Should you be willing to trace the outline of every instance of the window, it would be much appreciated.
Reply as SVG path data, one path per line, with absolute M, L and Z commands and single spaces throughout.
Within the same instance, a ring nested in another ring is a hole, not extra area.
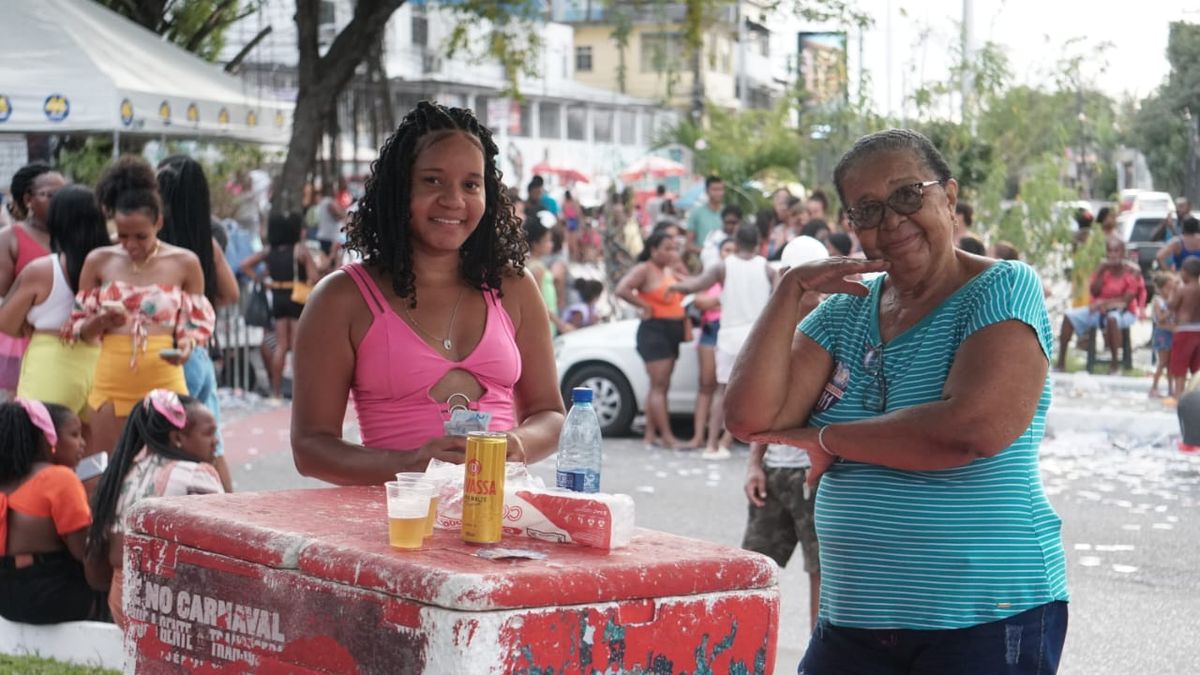
M 613 110 L 606 108 L 594 108 L 592 113 L 593 123 L 593 142 L 612 142 L 613 138 Z
M 473 111 L 480 124 L 488 128 L 494 133 L 499 131 L 489 124 L 488 114 L 488 107 L 489 97 L 482 95 L 476 95 Z
M 620 143 L 628 145 L 636 145 L 636 128 L 637 116 L 635 111 L 618 111 L 617 115 L 619 138 Z
M 639 59 L 640 71 L 644 73 L 674 71 L 681 71 L 684 64 L 681 36 L 677 33 L 642 33 L 641 38 Z
M 577 72 L 590 72 L 593 70 L 592 51 L 592 45 L 575 46 L 575 68 Z
M 411 44 L 424 47 L 428 45 L 428 18 L 423 13 L 413 12 L 411 20 Z
M 586 140 L 586 108 L 579 106 L 572 106 L 567 108 L 567 135 L 568 139 L 582 141 Z
M 557 139 L 561 138 L 561 107 L 558 103 L 541 102 L 539 105 L 539 138 Z

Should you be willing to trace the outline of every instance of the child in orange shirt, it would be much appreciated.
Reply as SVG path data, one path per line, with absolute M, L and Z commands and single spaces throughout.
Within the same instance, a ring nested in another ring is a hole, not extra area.
M 18 399 L 0 405 L 0 615 L 12 621 L 35 624 L 47 624 L 67 621 L 104 619 L 107 615 L 103 592 L 89 587 L 81 562 L 84 556 L 87 529 L 92 519 L 83 485 L 71 468 L 54 462 L 59 438 L 50 414 L 43 403 Z

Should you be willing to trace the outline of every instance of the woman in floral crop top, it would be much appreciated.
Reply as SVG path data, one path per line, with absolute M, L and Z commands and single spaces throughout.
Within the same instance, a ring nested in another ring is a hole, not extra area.
M 93 250 L 83 265 L 74 312 L 64 329 L 64 337 L 74 340 L 100 341 L 101 349 L 93 387 L 88 399 L 93 437 L 90 451 L 111 451 L 133 405 L 153 389 L 161 388 L 188 394 L 182 366 L 194 348 L 203 347 L 211 336 L 215 317 L 211 303 L 204 296 L 204 276 L 197 256 L 192 251 L 161 242 L 157 236 L 163 225 L 162 206 L 153 169 L 141 157 L 125 156 L 113 164 L 97 184 L 97 194 L 103 208 L 116 224 L 118 244 Z

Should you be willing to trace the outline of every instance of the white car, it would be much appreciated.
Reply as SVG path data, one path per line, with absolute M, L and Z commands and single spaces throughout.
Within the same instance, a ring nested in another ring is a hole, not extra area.
M 567 333 L 556 338 L 554 344 L 557 369 L 561 389 L 565 401 L 570 401 L 570 392 L 575 387 L 590 387 L 594 393 L 593 404 L 599 416 L 603 435 L 608 436 L 628 434 L 635 416 L 643 412 L 649 388 L 649 380 L 644 363 L 636 350 L 636 336 L 639 320 L 628 319 L 600 324 Z M 693 413 L 698 387 L 699 372 L 695 340 L 680 345 L 680 354 L 675 366 L 668 395 L 668 410 L 671 415 L 689 415 Z M 700 330 L 693 331 L 698 339 Z

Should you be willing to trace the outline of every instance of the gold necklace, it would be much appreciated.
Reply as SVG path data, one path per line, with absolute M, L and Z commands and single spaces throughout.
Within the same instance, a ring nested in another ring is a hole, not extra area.
M 131 266 L 134 273 L 140 273 L 151 260 L 158 254 L 162 240 L 156 240 L 154 247 L 144 260 L 139 263 L 131 259 Z
M 439 338 L 429 333 L 415 320 L 410 311 L 407 303 L 402 306 L 406 316 L 410 322 L 418 331 L 429 339 L 440 343 L 445 351 L 450 352 L 453 347 L 453 342 L 451 338 L 453 327 L 457 312 L 466 288 L 462 288 L 452 310 L 445 337 Z

